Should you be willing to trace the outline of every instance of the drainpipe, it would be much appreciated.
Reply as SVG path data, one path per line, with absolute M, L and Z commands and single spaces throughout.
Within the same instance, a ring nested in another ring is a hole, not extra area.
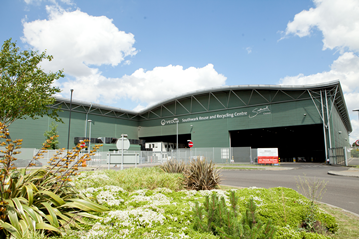
M 326 134 L 326 127 L 325 120 L 324 109 L 323 102 L 322 91 L 320 91 L 321 103 L 322 116 L 323 124 L 324 141 L 325 145 L 325 158 L 327 164 L 328 156 L 327 139 Z
M 331 136 L 330 121 L 330 117 L 329 113 L 328 104 L 327 91 L 325 90 L 326 103 L 327 113 L 327 120 L 328 130 L 329 144 L 329 148 L 332 148 Z
M 87 136 L 87 132 L 88 124 L 87 126 L 88 122 L 88 115 L 92 107 L 92 102 L 90 106 L 90 107 L 86 114 L 85 127 L 85 139 Z

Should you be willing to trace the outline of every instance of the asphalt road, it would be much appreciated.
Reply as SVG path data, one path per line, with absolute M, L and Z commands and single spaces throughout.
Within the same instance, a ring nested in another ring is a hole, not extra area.
M 315 178 L 319 180 L 323 180 L 327 182 L 326 187 L 326 192 L 324 193 L 321 201 L 347 210 L 357 214 L 359 214 L 359 178 L 328 175 L 327 171 L 342 171 L 348 169 L 344 167 L 332 166 L 320 164 L 306 163 L 283 163 L 281 166 L 294 168 L 291 170 L 250 170 L 246 171 L 242 170 L 223 170 L 222 173 L 223 179 L 221 184 L 240 187 L 251 187 L 251 186 L 267 188 L 274 187 L 287 187 L 297 190 L 297 180 L 298 176 L 305 176 L 309 178 Z

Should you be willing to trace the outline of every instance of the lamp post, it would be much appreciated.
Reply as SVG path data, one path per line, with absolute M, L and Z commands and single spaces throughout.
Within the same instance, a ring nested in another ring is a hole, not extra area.
M 91 145 L 91 128 L 92 120 L 89 119 L 88 121 L 89 125 L 89 143 L 88 152 L 90 155 Z
M 178 162 L 178 122 L 179 122 L 178 118 L 174 118 L 175 123 L 176 121 L 177 127 L 176 142 L 176 156 Z
M 72 101 L 73 90 L 74 91 L 73 89 L 69 90 L 71 91 L 70 102 L 69 116 L 69 120 L 68 135 L 67 150 L 69 149 L 70 133 L 71 117 Z

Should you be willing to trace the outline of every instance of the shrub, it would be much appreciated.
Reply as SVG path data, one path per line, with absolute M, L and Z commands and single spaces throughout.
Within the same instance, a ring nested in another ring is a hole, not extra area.
M 252 198 L 250 198 L 245 211 L 240 219 L 237 206 L 238 196 L 236 196 L 234 191 L 232 191 L 230 197 L 231 206 L 228 210 L 224 197 L 219 200 L 215 192 L 211 196 L 211 201 L 207 195 L 203 207 L 199 207 L 198 202 L 196 202 L 194 210 L 194 229 L 212 233 L 221 237 L 222 238 L 273 238 L 275 234 L 276 230 L 271 221 L 270 218 L 265 225 L 258 219 L 256 212 L 256 206 Z
M 164 172 L 169 173 L 183 173 L 185 170 L 186 165 L 183 161 L 179 161 L 175 159 L 170 159 L 172 160 L 169 160 L 160 165 L 160 167 Z
M 19 150 L 21 147 L 22 140 L 11 140 L 7 127 L 0 122 L 0 139 L 3 139 L 0 145 L 5 146 L 5 150 L 0 151 L 5 154 L 0 162 L 2 166 L 0 173 L 0 231 L 1 237 L 10 235 L 15 238 L 25 238 L 34 234 L 36 230 L 59 233 L 61 233 L 61 228 L 80 227 L 78 223 L 84 223 L 83 217 L 94 218 L 99 218 L 86 212 L 105 212 L 107 208 L 87 200 L 85 196 L 79 193 L 75 188 L 70 185 L 71 176 L 75 175 L 79 165 L 83 161 L 89 159 L 89 154 L 79 157 L 80 146 L 76 147 L 63 158 L 56 156 L 50 160 L 50 166 L 47 168 L 43 168 L 27 173 L 27 168 L 19 170 L 13 165 L 16 159 L 13 155 L 19 154 Z M 30 162 L 29 166 L 42 155 L 50 144 L 51 138 L 45 142 L 43 147 Z
M 216 168 L 212 161 L 209 164 L 206 160 L 202 160 L 198 157 L 196 160 L 192 160 L 186 168 L 184 172 L 184 184 L 187 189 L 196 190 L 210 190 L 215 188 L 219 185 L 220 181 L 220 173 L 219 175 L 220 170 Z
M 324 233 L 328 230 L 334 234 L 337 230 L 337 225 L 334 218 L 330 216 L 324 216 L 318 211 L 318 207 L 316 202 L 320 200 L 325 192 L 326 188 L 325 188 L 327 183 L 323 180 L 321 181 L 316 178 L 312 179 L 305 177 L 297 177 L 297 186 L 299 191 L 305 196 L 309 199 L 309 203 L 307 207 L 306 214 L 301 226 L 303 228 L 308 232 L 313 232 Z

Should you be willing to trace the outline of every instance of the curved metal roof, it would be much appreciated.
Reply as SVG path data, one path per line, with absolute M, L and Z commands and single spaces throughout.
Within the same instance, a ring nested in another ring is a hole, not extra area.
M 203 90 L 199 90 L 191 92 L 190 92 L 170 98 L 161 102 L 146 108 L 140 111 L 134 113 L 142 114 L 159 106 L 168 103 L 177 99 L 179 99 L 189 97 L 193 95 L 198 95 L 213 92 L 225 91 L 234 90 L 250 90 L 254 89 L 269 90 L 305 90 L 309 89 L 313 90 L 318 89 L 322 89 L 335 86 L 340 85 L 340 80 L 335 80 L 337 81 L 332 81 L 325 83 L 316 84 L 300 85 L 242 85 L 228 86 L 224 86 L 213 88 Z
M 309 92 L 314 92 L 327 89 L 335 89 L 334 99 L 335 105 L 342 119 L 344 124 L 349 132 L 353 131 L 352 130 L 348 112 L 345 102 L 344 96 L 342 90 L 339 80 L 328 82 L 325 83 L 302 85 L 247 85 L 225 86 L 202 90 L 198 90 L 173 97 L 146 108 L 140 111 L 125 110 L 120 108 L 107 106 L 99 104 L 82 101 L 73 99 L 72 104 L 77 105 L 83 106 L 88 108 L 87 109 L 93 109 L 104 110 L 108 112 L 103 114 L 108 116 L 110 112 L 116 116 L 112 116 L 120 119 L 122 115 L 126 115 L 125 119 L 133 119 L 137 117 L 142 117 L 146 114 L 157 108 L 165 105 L 166 104 L 180 100 L 184 98 L 193 97 L 199 95 L 208 94 L 212 94 L 216 92 L 234 91 L 243 90 L 266 90 L 289 91 L 305 90 Z M 61 103 L 69 104 L 70 100 L 62 97 L 56 96 L 56 100 Z M 313 96 L 311 95 L 314 104 Z M 91 113 L 90 110 L 86 113 Z

